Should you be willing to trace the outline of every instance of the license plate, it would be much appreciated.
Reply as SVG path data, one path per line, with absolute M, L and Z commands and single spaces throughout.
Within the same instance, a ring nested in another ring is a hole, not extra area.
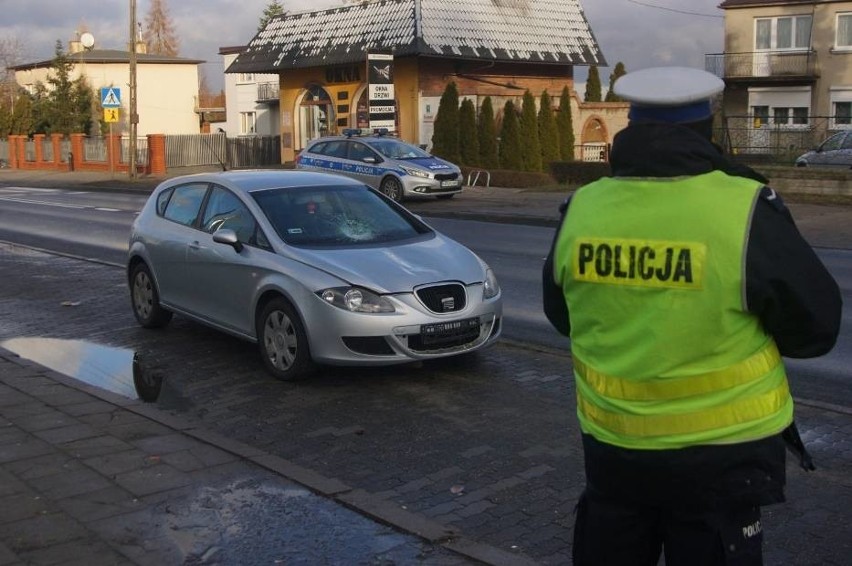
M 451 341 L 461 337 L 475 337 L 479 335 L 480 323 L 479 318 L 469 318 L 460 320 L 421 325 L 421 337 L 424 344 L 431 344 Z
M 459 186 L 460 182 L 458 179 L 454 179 L 456 180 L 450 180 L 442 181 L 441 183 L 441 187 L 455 187 Z

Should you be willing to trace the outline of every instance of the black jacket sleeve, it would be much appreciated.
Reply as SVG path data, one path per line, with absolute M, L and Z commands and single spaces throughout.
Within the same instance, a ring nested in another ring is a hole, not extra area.
M 568 309 L 562 289 L 554 280 L 554 248 L 563 222 L 566 214 L 569 202 L 567 199 L 559 209 L 562 214 L 560 222 L 554 235 L 550 250 L 544 264 L 542 274 L 542 292 L 544 312 L 551 324 L 562 334 L 566 336 L 570 336 L 570 323 Z
M 799 232 L 789 211 L 775 191 L 765 186 L 760 194 L 754 210 L 746 253 L 746 309 L 759 317 L 765 329 L 775 340 L 783 357 L 808 358 L 825 354 L 833 348 L 838 336 L 841 317 L 842 301 L 838 285 L 816 254 Z

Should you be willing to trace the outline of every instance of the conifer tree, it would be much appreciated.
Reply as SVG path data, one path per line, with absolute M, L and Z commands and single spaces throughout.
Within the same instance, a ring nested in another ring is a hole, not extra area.
M 559 133 L 557 129 L 556 120 L 553 111 L 550 97 L 546 89 L 541 95 L 538 119 L 542 166 L 546 172 L 551 162 L 560 160 Z
M 472 166 L 479 166 L 479 149 L 478 134 L 476 126 L 476 110 L 472 100 L 467 98 L 462 101 L 459 113 L 459 123 L 460 127 L 459 136 L 460 162 L 465 165 Z
M 566 85 L 563 89 L 560 98 L 560 105 L 556 117 L 556 123 L 559 139 L 559 153 L 561 160 L 566 161 L 574 160 L 574 148 L 575 140 L 573 130 L 573 124 L 571 104 L 571 97 L 569 87 Z
M 274 17 L 287 14 L 286 13 L 282 4 L 277 0 L 271 0 L 264 9 L 263 13 L 259 21 L 259 25 L 257 31 L 259 32 L 263 30 L 269 22 Z
M 453 163 L 459 163 L 460 159 L 459 140 L 459 99 L 457 87 L 455 82 L 450 82 L 445 89 L 440 101 L 434 124 L 434 130 L 432 138 L 432 153 Z
M 499 167 L 497 136 L 492 102 L 490 97 L 485 97 L 480 108 L 478 123 L 479 159 L 479 165 L 488 169 L 495 169 Z
M 519 121 L 515 106 L 513 102 L 509 99 L 504 107 L 499 149 L 499 160 L 501 169 L 516 170 L 523 170 L 523 159 L 521 153 L 522 139 L 521 141 Z
M 92 120 L 92 103 L 93 95 L 83 76 L 72 82 L 70 75 L 73 68 L 73 63 L 64 51 L 61 41 L 56 41 L 55 55 L 52 65 L 52 72 L 46 80 L 52 87 L 47 93 L 45 103 L 41 108 L 44 115 L 40 117 L 45 125 L 45 133 L 60 133 L 67 134 L 80 132 L 88 135 Z
M 535 99 L 531 92 L 527 90 L 524 95 L 522 101 L 522 110 L 520 124 L 520 134 L 522 142 L 521 148 L 521 152 L 523 163 L 523 169 L 527 171 L 541 171 L 542 166 L 541 159 L 541 148 Z
M 584 101 L 587 102 L 602 102 L 602 88 L 598 68 L 593 65 L 589 69 L 586 86 Z
M 621 102 L 623 99 L 614 93 L 614 85 L 617 79 L 626 74 L 625 68 L 622 62 L 618 62 L 609 78 L 609 85 L 607 93 L 605 97 L 605 102 Z
M 148 53 L 172 56 L 177 56 L 179 51 L 179 43 L 165 0 L 152 0 L 145 21 L 145 29 L 143 33 L 143 39 L 146 45 Z

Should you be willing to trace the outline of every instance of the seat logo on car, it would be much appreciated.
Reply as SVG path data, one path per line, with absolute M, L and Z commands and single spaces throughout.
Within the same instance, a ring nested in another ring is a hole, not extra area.
M 447 312 L 455 310 L 455 302 L 453 297 L 445 297 L 441 299 L 442 311 Z

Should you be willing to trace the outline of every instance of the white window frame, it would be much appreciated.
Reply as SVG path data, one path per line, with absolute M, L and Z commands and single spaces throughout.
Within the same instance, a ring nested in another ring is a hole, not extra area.
M 852 12 L 838 12 L 836 15 L 835 34 L 834 51 L 852 51 Z M 848 20 L 848 25 L 850 29 L 850 37 L 846 40 L 849 42 L 841 45 L 840 39 L 841 19 Z
M 754 127 L 762 127 L 769 126 L 781 129 L 805 129 L 810 127 L 810 120 L 803 124 L 795 124 L 795 109 L 805 108 L 808 119 L 812 113 L 812 109 L 810 105 L 811 91 L 810 87 L 786 87 L 782 89 L 770 87 L 754 87 L 749 89 L 749 111 L 754 121 Z M 787 120 L 782 123 L 778 123 L 776 109 L 786 109 Z M 757 107 L 763 109 L 764 114 L 758 119 Z
M 829 129 L 834 130 L 845 130 L 852 129 L 852 123 L 837 123 L 835 119 L 837 103 L 852 103 L 852 85 L 846 86 L 831 87 L 829 92 L 831 117 L 829 123 Z
M 257 120 L 257 112 L 239 112 L 239 135 L 252 135 L 256 134 Z
M 813 31 L 813 19 L 811 15 L 784 15 L 786 16 L 764 17 L 759 17 L 754 19 L 754 47 L 755 51 L 806 51 L 810 49 L 811 38 Z M 792 21 L 791 34 L 791 46 L 787 47 L 778 47 L 778 26 L 779 20 L 786 20 L 788 19 Z M 758 24 L 763 21 L 770 21 L 770 46 L 761 48 L 757 46 L 758 37 Z M 800 46 L 795 45 L 798 30 L 805 20 L 808 21 L 809 30 L 808 35 L 808 45 Z
M 254 73 L 239 73 L 238 78 L 238 83 L 250 83 L 255 82 L 255 77 Z

